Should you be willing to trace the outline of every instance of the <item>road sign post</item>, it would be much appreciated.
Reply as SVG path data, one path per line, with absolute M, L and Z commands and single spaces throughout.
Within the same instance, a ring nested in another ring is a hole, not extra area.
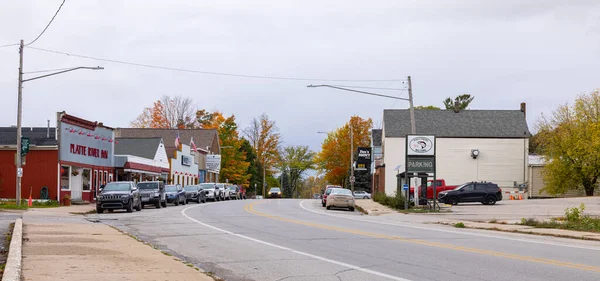
M 403 183 L 403 189 L 405 196 L 405 202 L 404 206 L 405 204 L 405 209 L 408 209 L 409 193 L 409 184 L 405 183 L 404 185 Z
M 425 199 L 427 199 L 427 178 L 433 176 L 433 208 L 435 209 L 437 196 L 436 183 L 436 137 L 433 135 L 410 135 L 410 134 L 405 137 L 406 143 L 406 150 L 405 161 L 406 167 L 405 171 L 408 184 L 412 178 L 417 177 L 424 178 L 426 182 L 422 182 L 425 194 Z M 419 205 L 419 201 L 418 194 L 415 194 L 414 200 L 416 205 Z M 421 185 L 417 184 L 415 186 L 415 193 L 417 193 Z

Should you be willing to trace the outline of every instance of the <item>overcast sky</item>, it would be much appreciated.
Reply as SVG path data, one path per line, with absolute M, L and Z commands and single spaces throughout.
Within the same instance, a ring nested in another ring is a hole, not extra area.
M 527 102 L 529 127 L 534 131 L 536 118 L 543 112 L 548 114 L 559 104 L 574 100 L 576 95 L 600 87 L 600 1 L 505 0 L 501 1 L 378 1 L 324 0 L 285 1 L 101 0 L 67 0 L 54 22 L 33 47 L 102 58 L 177 68 L 251 75 L 333 79 L 403 79 L 412 75 L 415 104 L 441 106 L 444 98 L 467 92 L 475 96 L 471 109 L 518 109 L 521 102 Z M 25 48 L 24 72 L 78 66 L 104 66 L 103 71 L 79 71 L 25 83 L 23 106 L 23 126 L 45 126 L 48 118 L 54 126 L 56 112 L 61 111 L 115 127 L 126 127 L 142 110 L 163 95 L 180 95 L 193 98 L 197 107 L 236 115 L 240 128 L 246 127 L 252 117 L 265 113 L 277 122 L 286 145 L 308 145 L 317 151 L 324 136 L 315 132 L 338 128 L 354 114 L 372 118 L 378 126 L 381 122 L 382 110 L 388 108 L 407 108 L 408 103 L 324 88 L 305 88 L 309 84 L 321 84 L 325 82 L 256 79 L 209 75 L 137 67 L 65 56 Z M 0 5 L 0 45 L 33 40 L 47 24 L 63 0 L 1 0 Z M 0 48 L 0 127 L 16 124 L 18 58 L 17 46 Z M 399 82 L 326 82 L 333 85 L 350 85 L 393 88 L 406 87 Z M 378 91 L 385 94 L 406 96 L 406 91 Z

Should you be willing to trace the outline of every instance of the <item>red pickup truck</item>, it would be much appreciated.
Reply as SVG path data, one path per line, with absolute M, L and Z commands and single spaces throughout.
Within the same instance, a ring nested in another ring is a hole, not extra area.
M 459 186 L 456 185 L 452 186 L 450 186 L 446 185 L 446 183 L 444 179 L 436 179 L 436 194 L 437 194 L 442 191 L 452 190 Z M 427 198 L 429 199 L 433 199 L 433 180 L 428 180 L 427 185 Z M 410 187 L 410 193 L 409 198 L 413 198 L 414 196 L 414 187 Z M 423 188 L 422 184 L 419 188 L 420 195 L 422 186 Z

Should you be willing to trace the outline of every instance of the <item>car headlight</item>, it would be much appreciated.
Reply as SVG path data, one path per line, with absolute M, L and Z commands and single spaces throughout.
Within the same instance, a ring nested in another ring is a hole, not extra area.
M 156 197 L 160 196 L 160 193 L 159 192 L 155 192 L 154 195 Z

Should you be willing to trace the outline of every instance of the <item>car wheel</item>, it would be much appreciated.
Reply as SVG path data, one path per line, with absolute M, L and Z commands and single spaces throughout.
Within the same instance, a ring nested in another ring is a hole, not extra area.
M 179 206 L 180 201 L 179 197 L 177 200 L 174 200 L 174 204 L 175 206 Z
M 484 201 L 488 204 L 486 205 L 492 205 L 496 204 L 497 198 L 496 200 L 495 196 L 488 196 L 487 198 L 486 196 L 486 201 Z
M 452 205 L 458 205 L 459 201 L 458 197 L 454 196 L 454 197 L 449 198 L 448 202 Z
M 142 200 L 138 201 L 138 205 L 136 207 L 136 211 L 141 211 L 142 210 L 142 206 L 141 201 Z
M 133 211 L 133 200 L 130 199 L 128 205 L 126 206 L 126 210 L 128 213 L 132 213 Z
M 350 207 L 349 209 L 352 213 L 353 211 L 354 213 L 355 209 L 354 207 Z
M 364 196 L 363 199 L 368 199 L 369 197 L 368 196 Z
M 161 207 L 160 201 L 157 201 L 155 204 L 155 208 L 160 209 Z
M 329 210 L 331 209 L 331 206 L 326 206 L 326 209 Z
M 100 214 L 104 212 L 104 209 L 101 207 L 97 206 L 96 209 L 97 213 L 99 213 Z
M 166 198 L 161 204 L 163 208 L 166 208 L 167 207 L 167 203 Z

